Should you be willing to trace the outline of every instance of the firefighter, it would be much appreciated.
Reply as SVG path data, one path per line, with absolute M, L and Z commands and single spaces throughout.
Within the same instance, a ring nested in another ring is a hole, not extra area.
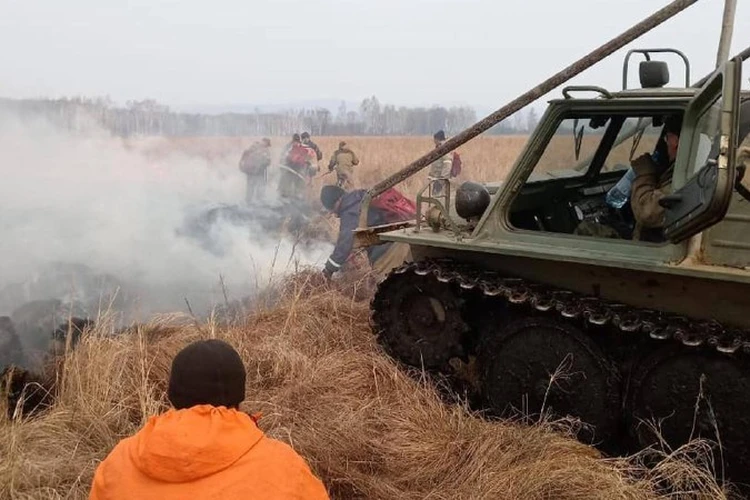
M 246 203 L 251 204 L 253 200 L 258 200 L 262 195 L 267 183 L 268 168 L 271 163 L 271 142 L 269 138 L 263 138 L 261 141 L 253 143 L 248 149 L 244 151 L 239 163 L 239 168 L 246 176 Z
M 301 138 L 299 133 L 294 133 L 290 142 L 285 145 L 281 152 L 279 159 L 279 164 L 284 165 L 286 164 L 286 158 L 289 152 L 294 145 L 301 143 Z
M 363 188 L 348 192 L 336 185 L 325 185 L 321 190 L 320 199 L 324 207 L 340 219 L 339 231 L 334 250 L 324 266 L 323 273 L 326 279 L 330 279 L 334 273 L 342 269 L 352 253 L 354 241 L 354 231 L 358 225 L 362 200 L 366 192 Z M 375 203 L 371 204 L 368 213 L 368 226 L 381 225 L 402 220 L 409 220 L 415 216 L 415 206 L 396 191 L 392 189 L 384 199 L 393 201 L 381 204 Z M 410 246 L 404 243 L 386 242 L 367 247 L 367 255 L 372 268 L 375 272 L 382 275 L 394 268 L 411 259 Z
M 300 200 L 304 198 L 306 185 L 310 176 L 310 149 L 302 144 L 300 135 L 296 133 L 292 136 L 292 141 L 284 147 L 281 155 L 280 162 L 281 173 L 278 186 L 279 193 L 282 198 Z
M 432 186 L 431 194 L 436 196 L 441 194 L 443 186 L 439 179 L 450 179 L 453 161 L 451 155 L 445 155 L 432 162 L 427 178 L 433 181 Z M 440 130 L 433 135 L 434 146 L 437 148 L 445 142 L 446 138 L 445 134 L 443 130 Z
M 168 385 L 167 395 L 172 408 L 162 414 L 151 417 L 137 433 L 120 441 L 96 469 L 90 493 L 89 500 L 166 500 L 190 498 L 263 499 L 273 500 L 292 499 L 328 500 L 329 496 L 323 483 L 313 473 L 304 459 L 285 443 L 267 436 L 257 425 L 257 418 L 240 411 L 240 404 L 245 398 L 246 370 L 238 352 L 227 343 L 217 339 L 196 341 L 181 350 L 173 360 Z
M 308 149 L 309 153 L 309 160 L 306 174 L 307 176 L 306 182 L 310 183 L 315 176 L 320 172 L 320 167 L 319 163 L 323 158 L 323 153 L 317 144 L 312 141 L 308 132 L 302 132 L 301 139 L 302 145 Z
M 308 132 L 303 132 L 301 136 L 301 140 L 303 145 L 312 149 L 315 153 L 316 161 L 320 162 L 323 158 L 323 154 L 317 144 L 312 141 Z
M 353 178 L 353 166 L 359 165 L 359 160 L 355 153 L 347 146 L 345 141 L 340 141 L 338 148 L 333 154 L 328 165 L 329 172 L 336 170 L 337 178 L 337 186 L 341 187 L 348 191 L 354 187 Z

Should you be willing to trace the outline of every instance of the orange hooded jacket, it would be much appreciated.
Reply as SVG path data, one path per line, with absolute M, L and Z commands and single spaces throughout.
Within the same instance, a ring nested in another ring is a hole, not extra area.
M 250 416 L 236 410 L 200 404 L 188 409 L 172 410 L 150 419 L 138 433 L 121 441 L 97 468 L 90 493 L 89 500 L 114 500 L 135 499 L 142 500 L 203 499 L 292 499 L 321 500 L 329 498 L 323 483 L 313 474 L 303 459 L 285 443 L 266 437 Z

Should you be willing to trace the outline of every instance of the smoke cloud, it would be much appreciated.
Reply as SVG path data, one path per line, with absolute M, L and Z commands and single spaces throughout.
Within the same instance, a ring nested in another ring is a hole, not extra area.
M 190 215 L 205 213 L 207 207 L 243 204 L 246 178 L 236 167 L 240 154 L 212 160 L 171 149 L 165 138 L 126 141 L 88 124 L 75 131 L 62 130 L 41 119 L 0 113 L 0 222 L 0 315 L 9 315 L 26 301 L 56 298 L 60 300 L 91 293 L 88 288 L 110 279 L 137 299 L 139 315 L 187 310 L 186 298 L 196 314 L 207 314 L 211 307 L 224 302 L 221 277 L 231 300 L 256 293 L 269 280 L 300 266 L 321 265 L 332 248 L 323 241 L 306 247 L 296 245 L 292 238 L 259 223 L 233 224 L 221 219 L 212 225 L 204 243 L 180 233 Z M 269 182 L 268 201 L 265 210 L 278 216 L 278 205 L 273 182 Z

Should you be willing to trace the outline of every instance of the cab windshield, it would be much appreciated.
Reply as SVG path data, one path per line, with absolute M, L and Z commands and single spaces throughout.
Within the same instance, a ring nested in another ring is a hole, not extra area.
M 665 120 L 676 113 L 681 116 L 681 111 L 620 111 L 606 113 L 598 112 L 569 114 L 561 119 L 530 174 L 511 204 L 509 218 L 512 226 L 519 229 L 585 236 L 589 227 L 606 228 L 598 236 L 610 238 L 631 239 L 635 224 L 628 200 L 632 160 L 645 154 L 651 156 L 660 171 L 668 172 L 671 164 L 666 143 L 663 139 Z M 614 188 L 622 178 L 625 192 L 621 195 Z
M 644 152 L 654 152 L 660 135 L 661 123 L 656 127 L 652 118 L 631 116 L 582 116 L 566 118 L 561 121 L 536 165 L 528 182 L 535 182 L 564 177 L 582 177 L 589 173 L 593 165 L 604 172 L 627 168 L 631 159 Z M 605 136 L 610 136 L 608 142 L 603 146 Z

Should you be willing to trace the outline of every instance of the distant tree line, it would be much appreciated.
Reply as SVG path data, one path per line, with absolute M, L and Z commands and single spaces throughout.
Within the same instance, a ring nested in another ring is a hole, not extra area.
M 307 130 L 314 136 L 341 135 L 430 135 L 441 129 L 451 136 L 478 121 L 475 110 L 466 106 L 399 107 L 389 104 L 384 105 L 374 96 L 363 100 L 357 110 L 349 110 L 343 102 L 335 113 L 325 108 L 289 110 L 281 112 L 263 112 L 211 114 L 176 112 L 154 100 L 128 101 L 124 107 L 115 105 L 109 98 L 90 98 L 82 97 L 51 99 L 12 99 L 0 98 L 0 111 L 13 112 L 22 117 L 43 116 L 58 126 L 70 130 L 80 130 L 93 123 L 120 137 L 145 136 L 284 136 Z M 489 134 L 526 134 L 538 124 L 538 115 L 532 107 L 523 113 L 518 113 L 490 130 Z

